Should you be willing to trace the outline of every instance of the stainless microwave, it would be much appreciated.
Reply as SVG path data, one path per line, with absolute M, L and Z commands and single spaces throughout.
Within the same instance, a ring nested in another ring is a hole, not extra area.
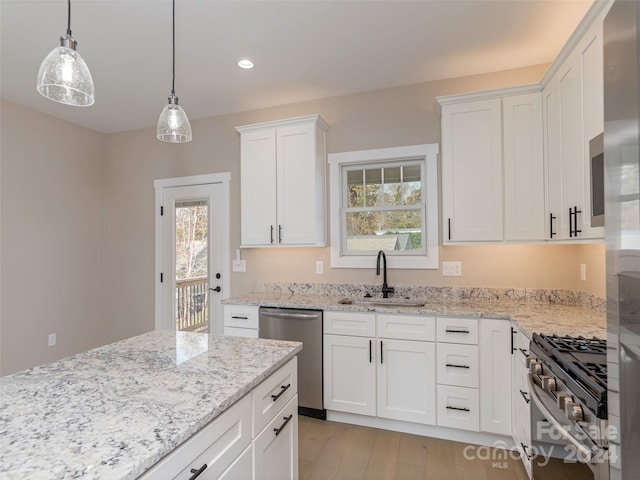
M 603 134 L 601 133 L 589 141 L 590 162 L 591 192 L 591 227 L 597 227 L 604 226 L 605 218 L 604 178 L 604 163 Z

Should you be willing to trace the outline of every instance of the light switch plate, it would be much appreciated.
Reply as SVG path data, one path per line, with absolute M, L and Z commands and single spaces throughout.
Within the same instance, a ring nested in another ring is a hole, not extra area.
M 246 272 L 246 260 L 233 260 L 232 267 L 233 272 Z

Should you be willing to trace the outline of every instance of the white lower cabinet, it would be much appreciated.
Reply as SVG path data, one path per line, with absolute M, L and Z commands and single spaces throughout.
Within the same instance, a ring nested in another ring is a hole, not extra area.
M 437 424 L 441 426 L 473 431 L 479 431 L 479 398 L 478 389 L 445 385 L 437 385 Z
M 324 334 L 324 355 L 323 353 L 324 371 L 324 401 L 325 409 L 365 415 L 376 415 L 376 366 L 374 362 L 373 338 Z
M 426 424 L 435 424 L 434 402 L 435 398 L 435 370 L 434 366 L 435 352 L 435 344 L 431 342 L 412 341 L 389 339 L 381 339 L 380 344 L 380 361 L 378 365 L 377 416 L 386 418 Z
M 259 434 L 254 441 L 253 446 L 254 452 L 255 480 L 290 480 L 298 478 L 298 400 L 297 394 L 271 421 Z
M 224 335 L 229 336 L 236 336 L 252 338 L 258 338 L 259 326 L 259 306 L 229 305 L 223 305 L 223 315 Z
M 324 381 L 325 409 L 425 424 L 435 424 L 435 344 L 431 341 L 404 340 L 400 338 L 410 332 L 409 338 L 435 339 L 435 319 L 431 317 L 333 312 L 324 312 L 325 333 L 324 338 Z M 376 332 L 376 323 L 378 333 L 383 332 L 393 338 L 379 338 L 375 336 L 357 336 Z M 333 332 L 347 331 L 353 335 L 337 335 L 326 331 Z M 344 329 L 343 325 L 360 327 Z
M 527 364 L 529 341 L 525 334 L 514 324 L 512 325 L 513 345 L 513 353 L 511 361 L 512 369 L 512 437 L 515 445 L 519 452 L 524 466 L 530 478 L 532 474 L 531 455 L 532 457 L 531 444 L 531 409 L 530 405 L 531 399 L 528 384 L 528 368 Z
M 511 431 L 512 386 L 511 377 L 511 358 L 512 354 L 511 343 L 511 324 L 509 320 L 482 318 L 480 322 L 479 338 L 480 392 L 480 431 L 510 436 Z
M 266 479 L 293 480 L 298 479 L 298 422 L 297 413 L 298 401 L 296 380 L 297 376 L 297 357 L 287 363 L 226 411 L 170 453 L 141 476 L 139 480 L 182 480 L 191 478 L 229 480 Z M 282 389 L 282 384 L 290 386 Z

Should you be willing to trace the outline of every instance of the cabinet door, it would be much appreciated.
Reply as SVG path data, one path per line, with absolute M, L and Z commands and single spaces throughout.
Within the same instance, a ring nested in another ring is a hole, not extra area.
M 579 216 L 582 232 L 581 238 L 604 238 L 604 227 L 591 227 L 591 168 L 589 150 L 589 141 L 604 131 L 603 73 L 603 43 L 602 21 L 601 17 L 594 22 L 577 47 L 579 53 L 582 70 L 583 155 L 583 162 L 585 162 L 585 182 L 583 186 L 584 196 L 584 214 Z
M 503 140 L 504 152 L 505 240 L 542 240 L 544 236 L 544 171 L 542 121 L 542 93 L 533 93 L 524 95 L 508 96 L 503 99 Z
M 277 128 L 277 172 L 278 186 L 277 190 L 278 230 L 278 243 L 284 245 L 300 245 L 307 244 L 311 245 L 316 243 L 316 233 L 319 219 L 324 222 L 322 213 L 317 210 L 319 194 L 323 200 L 324 167 L 321 172 L 316 172 L 316 161 L 317 157 L 316 144 L 315 124 L 306 124 Z M 317 184 L 318 179 L 322 180 L 322 185 Z
M 355 337 L 324 334 L 323 356 L 324 371 L 324 402 L 325 409 L 367 415 L 376 415 L 376 355 L 373 338 Z
M 379 417 L 394 419 L 426 424 L 435 424 L 436 377 L 435 370 L 435 344 L 431 342 L 380 339 L 377 344 L 381 351 L 378 368 L 378 378 L 377 413 Z
M 270 245 L 275 243 L 277 222 L 276 217 L 276 132 L 275 128 L 268 128 L 261 130 L 248 132 L 241 134 L 241 245 Z
M 553 79 L 543 91 L 543 105 L 544 119 L 543 126 L 544 130 L 546 199 L 545 206 L 545 240 L 557 240 L 568 237 L 568 212 L 565 211 L 562 194 L 562 136 L 560 106 L 560 93 L 557 80 Z
M 223 474 L 218 477 L 218 480 L 247 480 L 253 478 L 253 449 L 251 444 L 234 462 Z
M 511 405 L 512 399 L 511 376 L 511 324 L 508 320 L 488 319 L 481 319 L 480 323 L 479 340 L 480 380 L 479 388 L 480 392 L 480 431 L 506 435 L 511 435 Z
M 254 454 L 255 480 L 293 480 L 298 479 L 298 417 L 297 413 L 298 405 L 297 394 L 272 420 L 257 437 L 253 442 Z
M 502 146 L 501 99 L 491 99 L 442 106 L 442 156 L 443 222 L 443 236 L 445 241 L 499 241 L 503 240 Z

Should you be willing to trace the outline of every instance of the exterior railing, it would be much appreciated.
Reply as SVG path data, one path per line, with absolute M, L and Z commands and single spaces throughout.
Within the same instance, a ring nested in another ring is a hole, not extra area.
M 207 277 L 198 277 L 189 279 L 176 281 L 176 304 L 177 308 L 176 317 L 176 330 L 200 331 L 204 331 L 208 330 L 208 286 Z

